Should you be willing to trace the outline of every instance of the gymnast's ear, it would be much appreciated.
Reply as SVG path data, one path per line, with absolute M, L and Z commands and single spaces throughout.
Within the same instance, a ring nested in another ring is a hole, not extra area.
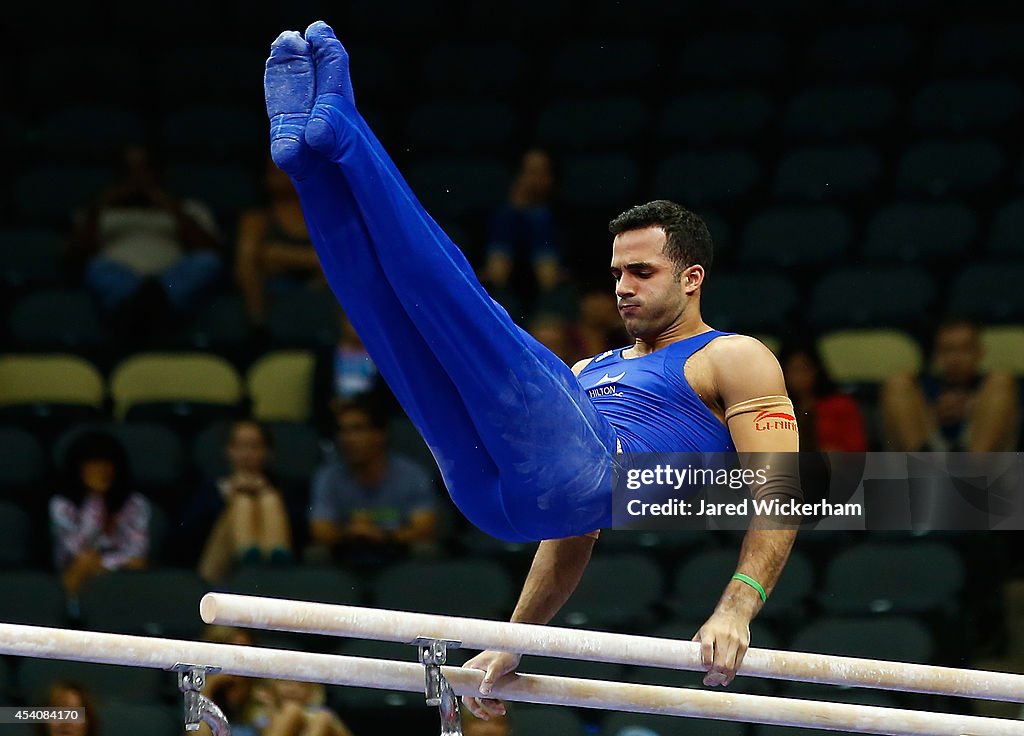
M 706 273 L 703 265 L 695 264 L 684 269 L 680 275 L 680 282 L 683 286 L 686 293 L 690 296 L 701 287 L 705 278 Z

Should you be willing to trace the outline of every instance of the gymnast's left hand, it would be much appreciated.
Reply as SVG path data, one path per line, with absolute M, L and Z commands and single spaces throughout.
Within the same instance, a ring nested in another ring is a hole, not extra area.
M 739 613 L 718 610 L 711 616 L 694 636 L 693 641 L 700 642 L 702 662 L 708 669 L 702 683 L 707 686 L 725 686 L 731 683 L 741 665 L 750 642 L 749 618 Z

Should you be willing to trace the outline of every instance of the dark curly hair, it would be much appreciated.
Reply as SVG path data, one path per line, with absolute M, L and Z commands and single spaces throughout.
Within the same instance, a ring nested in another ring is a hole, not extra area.
M 665 232 L 666 238 L 664 253 L 674 263 L 674 275 L 678 278 L 684 269 L 694 265 L 702 265 L 706 271 L 710 269 L 713 259 L 713 242 L 707 225 L 697 214 L 669 200 L 657 200 L 632 207 L 609 222 L 609 231 L 614 235 L 629 231 L 650 227 L 659 227 Z
M 88 430 L 77 436 L 68 448 L 64 458 L 62 492 L 68 499 L 80 505 L 88 492 L 82 480 L 81 470 L 86 461 L 99 459 L 111 462 L 115 470 L 112 486 L 105 495 L 105 503 L 110 513 L 115 513 L 121 509 L 131 493 L 133 483 L 127 454 L 123 446 L 117 438 L 109 432 L 98 430 Z

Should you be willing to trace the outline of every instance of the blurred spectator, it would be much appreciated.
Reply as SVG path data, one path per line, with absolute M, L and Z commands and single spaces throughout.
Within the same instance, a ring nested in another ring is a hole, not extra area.
M 259 736 L 258 719 L 261 708 L 257 693 L 259 680 L 225 673 L 207 674 L 203 693 L 222 710 L 231 726 L 233 736 Z M 239 628 L 224 626 L 209 626 L 204 632 L 202 639 L 207 642 L 245 646 L 250 646 L 254 644 L 251 632 Z M 202 723 L 199 732 L 200 736 L 204 736 L 211 733 L 209 727 Z
M 932 370 L 917 378 L 907 374 L 893 375 L 881 388 L 881 406 L 887 441 L 893 449 L 910 452 L 923 450 L 988 452 L 1011 451 L 1016 448 L 1020 416 L 1018 385 L 1010 374 L 996 372 L 982 373 L 983 350 L 979 325 L 965 319 L 951 318 L 939 324 L 935 335 Z
M 267 469 L 272 451 L 271 437 L 265 427 L 254 420 L 240 420 L 232 424 L 225 449 L 230 469 L 230 475 L 204 485 L 194 497 L 186 510 L 183 524 L 186 535 L 195 534 L 195 528 L 208 519 L 215 519 L 202 550 L 198 566 L 199 575 L 212 584 L 222 581 L 237 564 L 286 563 L 292 560 L 290 522 L 284 499 Z
M 325 285 L 317 255 L 310 240 L 298 196 L 288 176 L 268 158 L 265 179 L 270 201 L 264 207 L 250 209 L 242 214 L 239 221 L 235 268 L 235 275 L 251 319 L 257 325 L 265 320 L 268 298 L 285 291 L 310 285 Z
M 811 341 L 795 341 L 783 345 L 780 351 L 780 363 L 783 369 L 788 394 L 794 403 L 800 434 L 800 449 L 828 452 L 867 452 L 868 439 L 862 414 L 855 400 L 840 390 L 829 375 L 815 344 Z
M 517 266 L 526 264 L 531 268 L 536 289 L 542 292 L 550 291 L 559 281 L 561 270 L 561 256 L 555 219 L 551 204 L 555 181 L 552 162 L 547 152 L 533 148 L 523 155 L 519 169 L 509 191 L 506 203 L 497 209 L 492 217 L 490 238 L 485 255 L 484 278 L 490 285 L 499 289 L 510 289 L 523 297 L 523 293 L 534 289 L 516 288 Z
M 218 230 L 213 215 L 204 204 L 190 199 L 180 200 L 163 185 L 160 171 L 148 150 L 140 146 L 129 146 L 123 150 L 119 176 L 98 197 L 79 220 L 72 243 L 73 266 L 84 269 L 84 283 L 95 295 L 118 335 L 127 340 L 136 341 L 165 327 L 173 315 L 191 312 L 201 299 L 220 279 L 223 271 Z
M 89 431 L 76 438 L 67 451 L 64 462 L 62 489 L 50 499 L 49 510 L 54 546 L 55 567 L 60 574 L 72 604 L 81 586 L 91 577 L 104 571 L 145 567 L 150 544 L 149 527 L 151 512 L 150 502 L 142 494 L 132 491 L 132 481 L 125 451 L 117 439 L 106 432 Z
M 335 411 L 346 400 L 365 394 L 376 394 L 382 403 L 389 405 L 388 410 L 391 414 L 390 405 L 394 400 L 379 374 L 373 361 L 346 315 L 339 309 L 340 336 L 337 345 L 318 351 L 314 373 L 314 387 L 313 404 L 315 408 L 317 426 L 325 435 L 333 434 L 336 428 Z
M 569 324 L 559 316 L 550 314 L 540 314 L 533 318 L 528 327 L 529 333 L 565 363 L 570 366 L 583 357 L 572 338 Z
M 269 680 L 261 684 L 257 696 L 261 703 L 261 712 L 255 721 L 261 726 L 259 736 L 352 736 L 351 731 L 331 709 L 324 704 L 326 691 L 322 684 L 284 680 Z
M 60 709 L 82 708 L 84 713 L 80 719 L 38 724 L 36 729 L 39 736 L 98 736 L 100 732 L 100 725 L 95 706 L 90 695 L 84 687 L 69 681 L 57 681 L 51 685 L 45 705 L 49 708 Z
M 404 555 L 413 544 L 430 543 L 435 537 L 437 524 L 435 491 L 429 474 L 413 461 L 388 451 L 388 419 L 379 402 L 370 396 L 360 396 L 341 405 L 337 412 L 339 458 L 319 468 L 314 477 L 311 490 L 310 537 L 315 546 L 332 550 L 335 557 L 347 562 L 370 563 L 383 562 Z
M 583 295 L 580 301 L 579 325 L 577 329 L 581 346 L 581 358 L 594 356 L 615 348 L 627 347 L 632 341 L 625 332 L 614 292 L 610 287 L 606 289 L 588 289 Z
M 466 709 L 462 708 L 461 715 L 462 732 L 463 736 L 509 736 L 513 733 L 507 716 L 492 716 L 487 720 L 479 719 Z

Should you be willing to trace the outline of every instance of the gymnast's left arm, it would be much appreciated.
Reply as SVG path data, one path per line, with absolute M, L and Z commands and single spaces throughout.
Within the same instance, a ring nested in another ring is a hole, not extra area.
M 763 344 L 752 338 L 737 335 L 713 341 L 708 353 L 718 397 L 725 410 L 725 420 L 744 467 L 769 465 L 765 483 L 753 488 L 756 498 L 800 497 L 799 478 L 795 471 L 798 447 L 798 434 L 791 401 L 787 397 L 782 371 L 776 358 Z M 765 604 L 760 591 L 747 582 L 733 578 L 728 581 L 714 612 L 693 639 L 700 642 L 703 662 L 709 668 L 703 682 L 707 685 L 728 685 L 741 665 L 749 643 L 749 623 Z M 755 514 L 743 540 L 736 572 L 759 584 L 766 597 L 770 595 L 785 565 L 796 536 L 796 525 L 781 525 L 776 521 Z M 770 462 L 761 453 L 773 453 Z M 770 414 L 772 421 L 763 419 Z

